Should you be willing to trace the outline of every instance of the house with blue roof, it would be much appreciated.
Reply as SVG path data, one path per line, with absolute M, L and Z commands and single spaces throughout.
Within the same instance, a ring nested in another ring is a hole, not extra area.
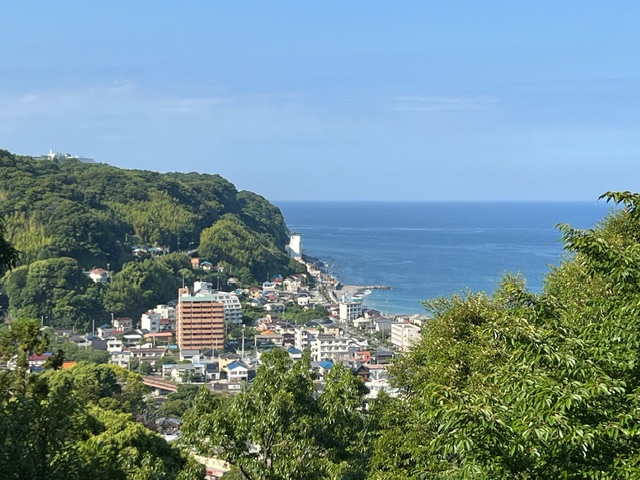
M 235 360 L 224 367 L 227 374 L 227 379 L 231 382 L 235 382 L 248 381 L 249 377 L 249 367 L 240 360 Z
M 293 347 L 288 349 L 288 353 L 291 359 L 295 361 L 301 359 L 303 355 L 303 351 L 297 348 Z

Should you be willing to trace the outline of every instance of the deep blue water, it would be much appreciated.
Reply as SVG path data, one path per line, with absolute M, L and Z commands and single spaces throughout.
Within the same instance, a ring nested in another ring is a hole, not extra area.
M 554 227 L 559 223 L 568 223 L 577 228 L 589 228 L 606 216 L 610 209 L 605 203 L 585 202 L 283 202 L 277 202 L 291 231 L 301 233 L 304 253 L 331 263 L 332 272 L 345 284 L 368 285 L 390 285 L 390 291 L 376 290 L 364 300 L 368 306 L 388 313 L 423 313 L 422 300 L 470 290 L 492 292 L 505 272 L 524 274 L 530 291 L 539 292 L 550 265 L 559 265 L 563 254 L 559 231 Z

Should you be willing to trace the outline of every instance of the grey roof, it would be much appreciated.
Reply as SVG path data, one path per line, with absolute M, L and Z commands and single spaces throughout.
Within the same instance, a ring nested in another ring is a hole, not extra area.
M 383 348 L 377 348 L 376 351 L 375 355 L 378 356 L 382 356 L 393 357 L 394 355 L 395 354 L 391 351 L 387 349 Z
M 185 349 L 180 352 L 183 357 L 199 355 L 200 353 L 200 351 L 196 349 Z

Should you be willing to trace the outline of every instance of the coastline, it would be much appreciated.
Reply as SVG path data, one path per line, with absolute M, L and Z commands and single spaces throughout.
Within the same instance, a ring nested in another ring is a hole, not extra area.
M 325 301 L 338 304 L 342 301 L 362 301 L 365 308 L 376 309 L 366 304 L 365 299 L 369 295 L 375 290 L 383 290 L 388 291 L 394 288 L 388 285 L 367 285 L 345 284 L 341 283 L 339 279 L 327 272 L 329 264 L 317 258 L 310 258 L 306 261 L 312 260 L 320 273 L 317 293 L 325 299 Z M 403 314 L 386 312 L 383 316 L 387 316 L 392 318 Z
M 450 202 L 404 203 L 382 202 L 373 205 L 348 202 L 286 202 L 282 209 L 289 228 L 301 235 L 304 257 L 315 257 L 324 263 L 323 271 L 347 285 L 388 284 L 394 288 L 390 291 L 375 290 L 364 299 L 366 304 L 377 311 L 401 314 L 425 313 L 423 301 L 469 292 L 494 292 L 505 272 L 519 273 L 526 277 L 528 290 L 540 292 L 550 265 L 557 265 L 563 254 L 559 233 L 554 226 L 559 222 L 569 223 L 576 228 L 588 228 L 601 219 L 608 207 L 591 202 L 471 203 Z

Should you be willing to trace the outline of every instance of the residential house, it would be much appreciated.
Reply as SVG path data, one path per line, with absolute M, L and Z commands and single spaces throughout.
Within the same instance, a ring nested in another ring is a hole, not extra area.
M 351 370 L 354 375 L 362 379 L 363 382 L 369 382 L 370 380 L 371 375 L 368 366 L 362 363 L 357 363 Z
M 124 368 L 128 368 L 131 360 L 132 356 L 131 352 L 127 350 L 123 350 L 118 352 L 117 351 L 112 353 L 109 363 L 117 365 Z
M 232 363 L 241 359 L 240 355 L 237 354 L 232 352 L 226 352 L 222 354 L 218 356 L 218 358 L 220 366 L 220 369 L 224 370 L 228 364 Z
M 28 357 L 28 367 L 29 371 L 34 371 L 41 370 L 44 366 L 47 361 L 53 356 L 53 352 L 45 352 L 42 354 L 33 354 Z
M 143 334 L 137 330 L 131 330 L 127 331 L 121 332 L 125 346 L 133 346 L 139 344 L 143 338 Z
M 201 261 L 200 264 L 200 268 L 205 271 L 209 271 L 213 270 L 214 267 L 212 263 L 207 261 Z
M 190 361 L 195 357 L 200 355 L 200 350 L 194 349 L 182 349 L 184 350 L 180 350 L 180 361 L 190 360 L 188 361 Z
M 364 331 L 369 332 L 374 330 L 372 318 L 362 317 L 355 319 L 352 322 L 354 327 Z
M 323 382 L 324 376 L 334 367 L 334 363 L 329 360 L 323 360 L 321 361 L 312 362 L 311 367 L 318 375 L 318 379 Z
M 344 331 L 343 328 L 338 325 L 334 323 L 328 323 L 330 324 L 326 324 L 322 325 L 322 326 L 324 333 L 331 335 L 335 335 L 337 336 L 342 335 Z
M 249 288 L 249 297 L 252 299 L 261 299 L 262 297 L 262 290 L 257 287 L 253 286 Z
M 86 337 L 88 336 L 78 335 L 74 335 L 68 338 L 69 341 L 74 343 L 80 348 L 87 348 L 91 347 L 91 341 Z
M 249 377 L 249 367 L 241 361 L 237 360 L 225 366 L 224 369 L 227 374 L 227 379 L 231 382 L 248 381 Z
M 98 327 L 97 328 L 97 333 L 100 338 L 105 339 L 112 336 L 115 336 L 122 333 L 122 331 L 117 329 L 110 325 L 106 324 Z
M 284 312 L 285 308 L 286 308 L 284 303 L 278 302 L 273 302 L 271 303 L 267 303 L 264 307 L 264 309 L 268 312 L 273 313 L 277 313 Z
M 277 334 L 270 330 L 268 330 L 254 337 L 254 348 L 263 348 L 266 346 L 284 346 L 284 336 L 281 334 Z
M 137 345 L 133 347 L 129 348 L 129 350 L 133 358 L 137 358 L 141 361 L 144 361 L 149 363 L 154 362 L 160 359 L 166 352 L 166 348 L 153 348 L 150 343 L 143 345 Z
M 205 381 L 216 381 L 221 379 L 221 372 L 219 362 L 215 361 L 216 362 L 211 362 L 203 363 L 204 367 L 205 375 Z
M 294 361 L 302 359 L 303 355 L 303 352 L 295 347 L 292 347 L 287 350 L 290 357 Z
M 133 322 L 132 318 L 126 317 L 119 317 L 114 319 L 113 320 L 113 328 L 118 329 L 116 330 L 122 331 L 131 330 L 133 327 Z
M 382 390 L 383 391 L 393 397 L 397 396 L 399 392 L 398 389 L 391 387 L 388 377 L 387 365 L 370 365 L 367 367 L 369 370 L 370 378 L 367 385 L 369 392 L 366 396 L 369 399 L 376 398 Z
M 168 345 L 173 339 L 174 333 L 170 331 L 161 331 L 163 332 L 151 333 L 145 333 L 144 336 L 145 340 L 150 341 L 154 344 L 161 344 Z
M 309 306 L 310 300 L 310 299 L 309 295 L 305 294 L 301 295 L 296 296 L 296 302 L 298 306 L 303 306 L 301 307 Z
M 388 364 L 393 360 L 394 353 L 387 349 L 380 347 L 375 350 L 375 363 L 383 365 Z
M 112 354 L 114 353 L 118 353 L 123 351 L 123 347 L 124 345 L 122 340 L 114 336 L 110 336 L 103 339 L 106 341 L 107 345 L 107 351 Z
M 359 350 L 354 353 L 354 360 L 363 364 L 370 364 L 372 359 L 372 356 L 370 351 L 366 350 Z
M 205 376 L 205 366 L 202 364 L 195 365 L 191 363 L 181 363 L 179 364 L 166 364 L 162 366 L 162 375 L 163 379 L 168 377 L 175 381 L 180 382 L 196 380 L 204 380 Z
M 277 289 L 277 285 L 273 282 L 264 282 L 262 285 L 263 294 L 265 292 L 275 292 Z
M 87 276 L 95 283 L 100 283 L 104 284 L 108 283 L 109 277 L 109 272 L 101 268 L 94 268 L 88 272 Z
M 376 332 L 380 333 L 383 339 L 389 337 L 391 333 L 392 324 L 395 322 L 389 317 L 378 316 L 373 318 L 373 326 Z

